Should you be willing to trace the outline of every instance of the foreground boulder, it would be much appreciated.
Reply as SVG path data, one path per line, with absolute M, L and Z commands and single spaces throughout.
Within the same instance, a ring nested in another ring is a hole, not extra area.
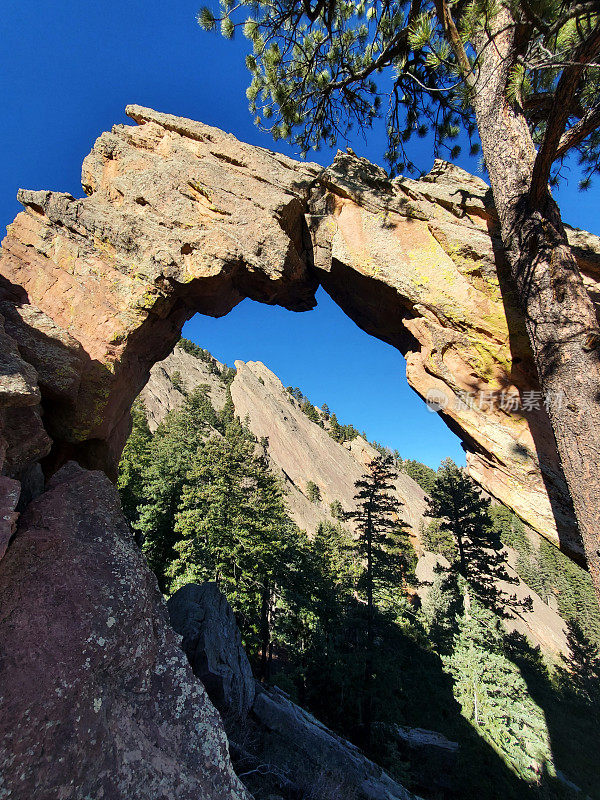
M 232 610 L 216 583 L 208 582 L 202 585 L 191 584 L 181 587 L 168 601 L 167 606 L 172 627 L 183 637 L 182 645 L 195 675 L 200 679 L 212 701 L 226 719 L 244 720 L 254 702 L 255 688 L 251 667 L 241 641 L 241 636 Z
M 434 731 L 397 725 L 387 725 L 384 732 L 396 745 L 399 753 L 402 758 L 410 763 L 410 770 L 413 783 L 416 787 L 427 791 L 450 792 L 455 791 L 457 787 L 457 775 L 459 744 Z
M 305 710 L 291 701 L 287 695 L 276 687 L 267 689 L 261 687 L 254 702 L 252 713 L 257 739 L 256 751 L 260 761 L 273 767 L 294 783 L 307 797 L 326 798 L 335 797 L 362 800 L 414 800 L 415 796 L 395 781 L 381 768 L 364 756 L 358 748 L 334 733 Z
M 45 493 L 22 513 L 16 533 L 0 566 L 0 797 L 12 800 L 84 800 L 247 800 L 248 796 L 232 770 L 221 720 L 200 683 L 195 679 L 169 625 L 165 605 L 154 578 L 132 538 L 120 509 L 117 492 L 101 472 L 88 472 L 71 463 L 58 472 Z

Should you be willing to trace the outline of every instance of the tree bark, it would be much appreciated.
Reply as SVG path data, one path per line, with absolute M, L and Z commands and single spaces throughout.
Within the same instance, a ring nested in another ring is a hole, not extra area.
M 548 410 L 565 476 L 571 495 L 591 576 L 600 600 L 600 352 L 597 347 L 598 320 L 567 239 L 558 207 L 547 190 L 541 200 L 533 201 L 530 193 L 536 152 L 524 115 L 506 100 L 505 91 L 509 67 L 514 63 L 514 27 L 505 9 L 492 20 L 492 42 L 485 32 L 475 46 L 482 57 L 473 100 L 484 157 L 489 176 L 514 289 L 524 316 L 542 391 L 548 402 Z

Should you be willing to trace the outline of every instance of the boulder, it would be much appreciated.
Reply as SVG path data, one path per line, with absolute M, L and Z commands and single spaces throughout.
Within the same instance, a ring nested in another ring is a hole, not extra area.
M 232 717 L 239 722 L 247 716 L 254 700 L 255 686 L 251 668 L 242 644 L 240 633 L 232 609 L 215 582 L 200 584 L 188 584 L 180 588 L 167 602 L 170 621 L 175 631 L 183 637 L 182 646 L 195 675 L 201 680 L 211 700 L 227 721 Z
M 357 800 L 415 800 L 415 796 L 394 780 L 381 768 L 364 756 L 358 748 L 334 733 L 305 710 L 293 703 L 285 693 L 277 688 L 259 687 L 251 715 L 256 727 L 258 740 L 257 748 L 262 761 L 284 774 L 298 786 L 312 790 L 311 797 L 351 797 Z
M 154 577 L 134 541 L 123 516 L 117 492 L 103 473 L 87 471 L 70 463 L 57 473 L 44 493 L 22 513 L 16 533 L 0 565 L 0 797 L 16 800 L 81 800 L 92 798 L 96 800 L 250 800 L 233 772 L 221 719 L 200 682 L 195 679 L 169 623 L 166 607 Z
M 457 773 L 459 744 L 448 739 L 438 732 L 420 728 L 389 725 L 386 730 L 396 743 L 400 757 L 409 763 L 412 781 L 416 787 L 429 792 L 433 790 L 454 791 L 457 787 Z

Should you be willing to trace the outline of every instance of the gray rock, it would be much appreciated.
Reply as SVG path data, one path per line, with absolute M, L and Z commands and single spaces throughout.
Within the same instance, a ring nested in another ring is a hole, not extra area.
M 459 746 L 457 742 L 451 741 L 441 734 L 437 732 L 420 728 L 413 728 L 401 726 L 386 726 L 396 742 L 401 756 L 410 763 L 411 775 L 415 785 L 429 791 L 433 789 L 452 791 L 456 789 L 457 767 Z
M 258 732 L 260 753 L 264 761 L 285 773 L 296 784 L 303 787 L 311 787 L 311 797 L 351 797 L 357 800 L 415 800 L 415 796 L 394 780 L 381 768 L 364 756 L 359 749 L 334 733 L 305 710 L 295 704 L 278 688 L 265 689 L 260 686 L 252 710 L 252 716 Z
M 221 719 L 188 665 L 169 624 L 165 604 L 154 577 L 135 544 L 122 513 L 117 492 L 105 475 L 69 464 L 55 475 L 47 491 L 24 511 L 0 567 L 0 797 L 15 800 L 102 800 L 250 800 L 233 772 Z
M 216 583 L 209 582 L 202 585 L 190 584 L 180 588 L 169 600 L 167 605 L 172 626 L 183 638 L 182 646 L 195 674 L 203 683 L 212 701 L 227 720 L 231 717 L 240 720 L 246 717 L 254 700 L 255 686 L 251 668 L 242 644 L 239 630 L 233 613 L 224 595 L 220 592 Z

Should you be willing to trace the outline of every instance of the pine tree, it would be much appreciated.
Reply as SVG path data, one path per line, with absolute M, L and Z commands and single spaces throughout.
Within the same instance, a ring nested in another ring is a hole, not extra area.
M 266 458 L 258 453 L 253 435 L 235 418 L 228 423 L 223 436 L 215 436 L 205 443 L 193 466 L 187 473 L 175 519 L 174 531 L 178 538 L 174 546 L 176 556 L 167 570 L 171 592 L 189 582 L 216 581 L 226 595 L 238 617 L 245 641 L 252 651 L 261 653 L 260 667 L 261 677 L 267 676 L 273 625 L 274 600 L 286 582 L 289 566 L 294 562 L 294 548 L 298 547 L 299 533 L 287 515 L 282 489 L 276 477 L 270 472 Z
M 563 664 L 557 671 L 560 681 L 567 692 L 590 704 L 595 703 L 600 705 L 600 654 L 598 646 L 587 637 L 576 620 L 567 621 L 567 640 L 569 648 L 569 656 L 561 656 Z
M 308 500 L 313 503 L 319 503 L 321 500 L 321 492 L 319 486 L 311 480 L 309 480 L 306 485 L 306 495 Z
M 369 463 L 366 473 L 355 484 L 357 491 L 355 495 L 356 510 L 347 514 L 348 518 L 354 520 L 358 533 L 359 551 L 364 560 L 365 568 L 361 582 L 366 594 L 367 603 L 364 692 L 362 707 L 363 711 L 363 723 L 366 743 L 370 742 L 372 717 L 372 688 L 374 677 L 375 643 L 375 617 L 374 592 L 378 579 L 389 573 L 390 563 L 389 547 L 394 545 L 394 534 L 398 528 L 397 512 L 401 503 L 392 495 L 394 474 L 391 457 L 379 455 Z
M 496 581 L 514 582 L 506 571 L 502 545 L 497 531 L 492 528 L 489 513 L 490 502 L 482 497 L 470 478 L 448 458 L 442 464 L 431 491 L 427 514 L 439 520 L 439 529 L 453 534 L 458 550 L 458 572 L 466 579 L 471 590 L 481 601 L 501 613 L 509 602 L 515 602 L 509 595 L 498 588 Z
M 460 621 L 452 655 L 443 658 L 455 681 L 455 696 L 462 708 L 462 713 L 486 740 L 523 779 L 529 782 L 538 782 L 544 774 L 555 774 L 544 713 L 529 696 L 528 687 L 518 667 L 504 654 L 502 626 L 497 616 L 474 600 L 466 606 Z
M 135 525 L 138 519 L 138 506 L 142 502 L 144 478 L 151 459 L 150 453 L 152 437 L 148 424 L 145 409 L 139 400 L 133 404 L 131 411 L 132 421 L 132 429 L 123 451 L 120 462 L 117 486 L 120 494 L 123 511 L 130 524 Z
M 217 417 L 205 391 L 195 390 L 186 399 L 181 408 L 170 414 L 158 428 L 152 438 L 142 476 L 137 516 L 132 526 L 143 535 L 143 548 L 151 568 L 155 572 L 161 589 L 165 591 L 168 585 L 166 571 L 173 558 L 173 545 L 177 539 L 174 530 L 175 516 L 186 475 L 193 464 L 207 436 L 217 422 Z

